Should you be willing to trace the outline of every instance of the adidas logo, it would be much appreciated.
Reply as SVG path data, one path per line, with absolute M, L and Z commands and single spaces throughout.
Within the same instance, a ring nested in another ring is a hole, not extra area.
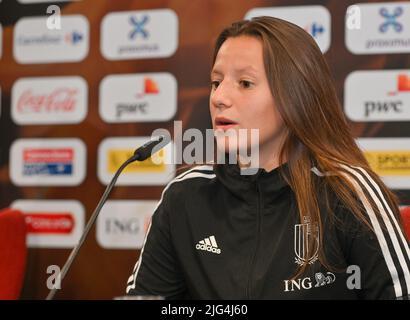
M 196 249 L 200 250 L 207 251 L 217 254 L 219 254 L 221 253 L 221 249 L 219 249 L 214 236 L 210 236 L 210 237 L 200 241 L 196 245 Z

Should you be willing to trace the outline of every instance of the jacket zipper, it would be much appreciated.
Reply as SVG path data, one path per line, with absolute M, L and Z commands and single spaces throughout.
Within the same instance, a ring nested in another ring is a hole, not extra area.
M 257 234 L 256 247 L 252 258 L 251 263 L 250 273 L 248 279 L 248 283 L 246 291 L 246 298 L 248 299 L 252 299 L 251 291 L 252 289 L 252 278 L 254 270 L 255 262 L 259 246 L 260 238 L 260 224 L 261 226 L 260 209 L 261 198 L 260 194 L 259 185 L 260 184 L 256 183 L 257 199 L 258 197 L 257 204 Z

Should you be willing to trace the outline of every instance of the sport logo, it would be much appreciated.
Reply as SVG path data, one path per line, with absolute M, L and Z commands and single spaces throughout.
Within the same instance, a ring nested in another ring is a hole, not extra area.
M 43 175 L 47 176 L 52 175 L 71 175 L 73 170 L 73 166 L 74 150 L 67 148 L 57 148 L 53 149 L 49 148 L 30 148 L 23 150 L 23 175 L 29 176 L 36 175 Z
M 117 185 L 163 185 L 168 183 L 175 175 L 175 164 L 172 160 L 174 144 L 170 143 L 163 148 L 155 153 L 149 158 L 144 161 L 139 162 L 135 162 L 129 165 L 120 176 L 117 181 Z M 102 183 L 107 184 L 111 181 L 113 175 L 121 165 L 125 161 L 131 157 L 136 149 L 150 139 L 150 137 L 116 137 L 114 138 L 108 138 L 102 141 L 98 149 L 98 177 Z
M 302 265 L 307 262 L 307 263 L 311 264 L 315 263 L 318 259 L 319 239 L 319 234 L 318 225 L 310 223 L 310 217 L 304 216 L 302 224 L 296 224 L 294 227 L 294 252 L 296 256 L 295 261 L 298 265 Z M 312 249 L 309 239 L 311 239 L 314 238 L 314 246 Z
M 214 236 L 210 236 L 210 237 L 203 239 L 205 240 L 200 240 L 196 245 L 196 249 L 206 251 L 217 254 L 221 254 L 221 250 L 218 246 L 216 240 Z
M 382 150 L 374 150 L 372 151 L 365 151 L 364 154 L 370 165 L 378 174 L 382 175 L 399 176 L 408 175 L 410 171 L 410 151 L 388 150 L 380 151 Z
M 356 140 L 358 145 L 361 148 L 370 166 L 383 180 L 389 188 L 396 189 L 410 189 L 410 138 L 361 138 Z
M 161 173 L 165 172 L 166 168 L 165 163 L 161 163 L 157 164 L 153 161 L 152 157 L 159 157 L 159 159 L 163 159 L 164 155 L 164 150 L 159 150 L 158 153 L 147 159 L 143 161 L 138 162 L 134 162 L 127 166 L 123 171 L 125 173 L 143 173 L 154 172 Z M 132 156 L 135 150 L 131 149 L 109 149 L 107 156 L 108 159 L 107 164 L 107 172 L 111 173 L 115 173 L 121 165 L 123 163 Z

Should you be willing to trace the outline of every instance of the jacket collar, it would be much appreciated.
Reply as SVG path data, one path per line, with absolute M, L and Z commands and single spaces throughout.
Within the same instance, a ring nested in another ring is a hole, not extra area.
M 291 188 L 282 176 L 281 172 L 288 174 L 288 165 L 285 163 L 269 172 L 264 169 L 260 168 L 253 174 L 249 175 L 244 175 L 237 164 L 215 164 L 214 169 L 217 179 L 233 194 L 238 198 L 243 200 L 246 202 L 251 202 L 255 201 L 255 195 L 260 194 L 264 200 L 269 202 L 275 200 L 277 196 L 281 195 L 285 190 Z

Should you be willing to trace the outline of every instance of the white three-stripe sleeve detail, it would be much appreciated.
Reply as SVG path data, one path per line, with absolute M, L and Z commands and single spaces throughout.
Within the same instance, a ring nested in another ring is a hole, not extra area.
M 188 179 L 200 177 L 211 179 L 215 178 L 215 174 L 211 173 L 207 173 L 193 172 L 191 171 L 213 168 L 208 166 L 203 166 L 199 167 L 196 167 L 188 171 L 183 173 L 170 182 L 163 191 L 161 195 L 161 198 L 154 210 L 154 213 L 158 209 L 162 202 L 165 193 L 172 184 L 178 182 Z M 129 278 L 127 282 L 128 285 L 126 289 L 127 294 L 131 289 L 135 289 L 136 284 L 136 280 L 142 261 L 145 244 L 151 229 L 151 221 L 144 239 L 143 245 L 140 256 L 135 265 L 133 273 Z
M 375 189 L 376 189 L 386 208 L 393 222 L 397 232 L 403 244 L 407 254 L 408 259 L 410 260 L 410 249 L 408 245 L 404 235 L 399 226 L 397 220 L 394 215 L 390 207 L 387 203 L 383 194 L 381 191 L 379 186 L 363 168 L 352 166 L 355 168 L 361 171 L 368 179 L 372 184 Z M 407 271 L 409 271 L 408 268 Z M 410 295 L 410 290 L 409 293 Z
M 396 297 L 402 297 L 402 289 L 395 264 L 394 263 L 384 235 L 376 216 L 362 189 L 358 183 L 347 174 L 345 172 L 344 174 L 354 186 L 369 216 L 372 225 L 375 231 L 375 233 L 382 251 L 383 256 L 385 260 L 392 279 Z M 358 178 L 361 183 L 365 186 L 368 192 L 377 206 L 390 235 L 395 249 L 404 272 L 405 274 L 408 269 L 403 256 L 394 231 L 384 209 L 376 195 L 360 174 L 354 170 L 344 165 L 340 165 L 345 169 Z M 407 288 L 409 285 L 407 282 Z

